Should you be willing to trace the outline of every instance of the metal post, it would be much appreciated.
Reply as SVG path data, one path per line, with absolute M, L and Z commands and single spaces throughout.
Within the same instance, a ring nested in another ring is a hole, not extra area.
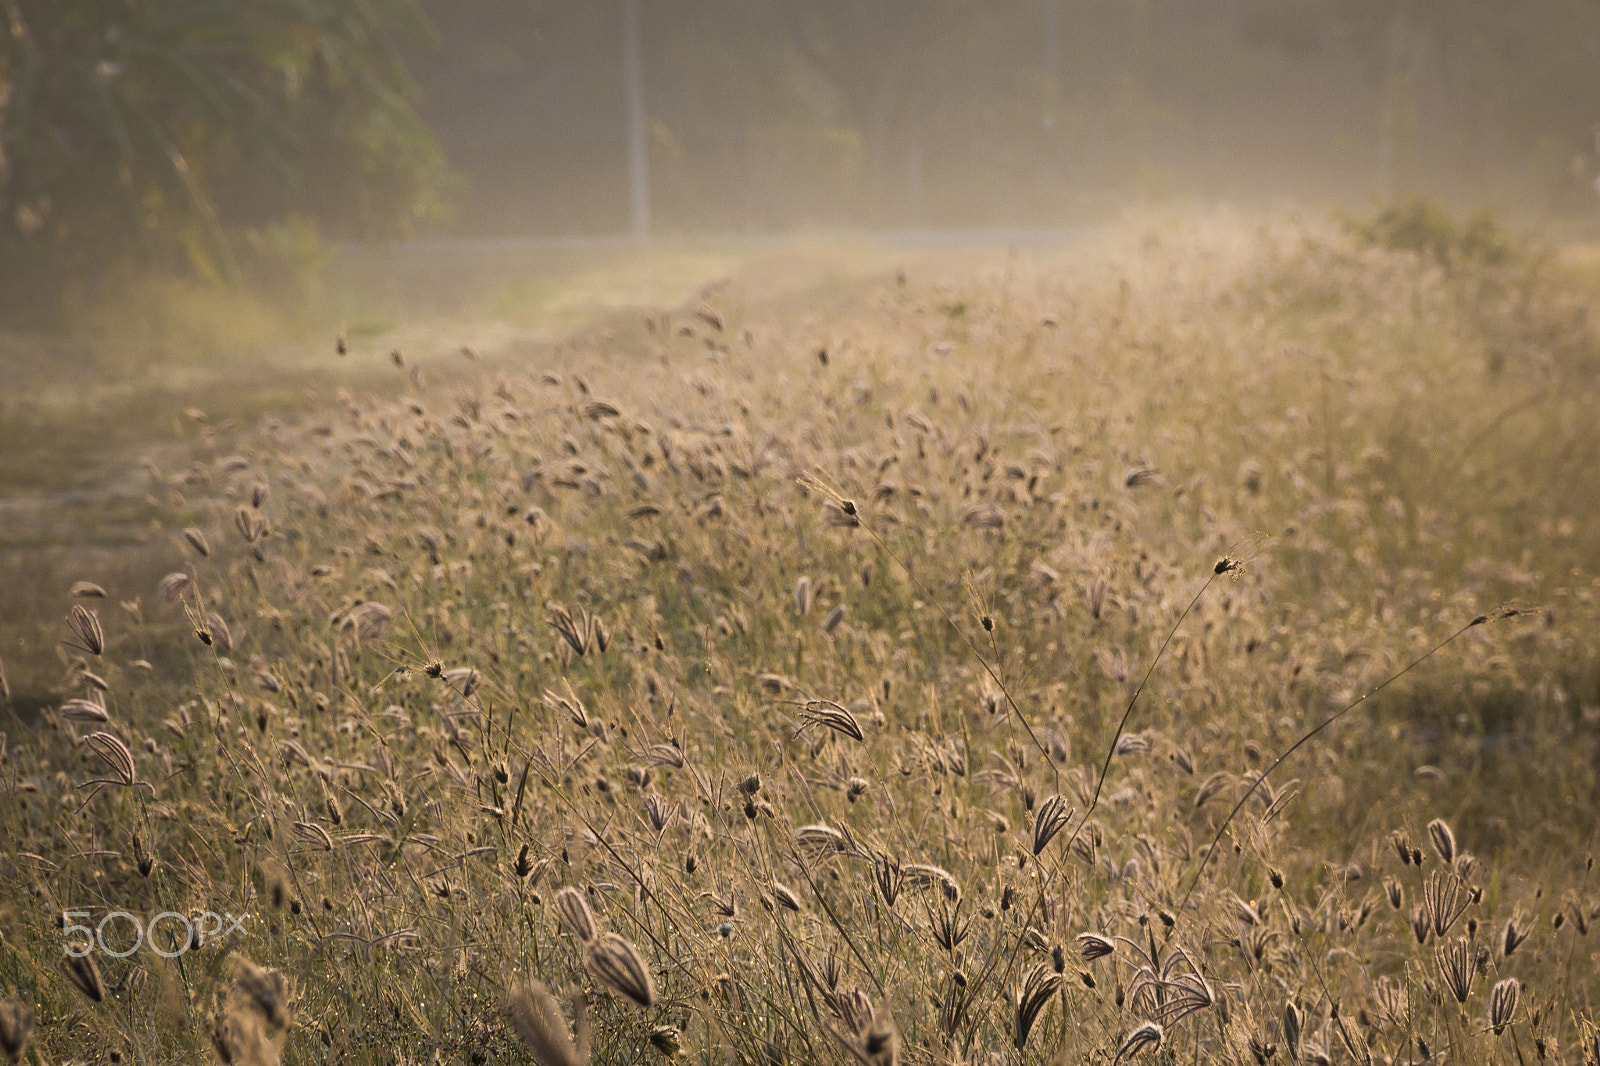
M 648 239 L 651 221 L 650 214 L 647 149 L 645 130 L 645 109 L 640 0 L 623 0 L 623 67 L 626 101 L 626 124 L 632 233 L 635 239 L 642 242 Z

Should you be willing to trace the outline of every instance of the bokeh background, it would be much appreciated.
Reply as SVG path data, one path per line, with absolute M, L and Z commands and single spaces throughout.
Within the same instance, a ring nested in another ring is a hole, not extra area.
M 1593 233 L 1600 210 L 1600 5 L 1550 0 L 1510 5 L 1489 0 L 316 0 L 233 1 L 5 0 L 0 56 L 0 273 L 14 315 L 130 259 L 223 278 L 303 269 L 327 241 L 415 236 L 482 238 L 767 233 L 822 228 L 1068 227 L 1103 218 L 1132 202 L 1187 200 L 1253 205 L 1361 205 L 1414 192 L 1565 232 Z

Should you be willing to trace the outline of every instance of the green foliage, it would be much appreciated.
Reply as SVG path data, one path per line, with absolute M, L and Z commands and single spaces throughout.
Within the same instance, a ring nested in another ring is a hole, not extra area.
M 7 32 L 0 36 L 0 225 L 0 284 L 10 291 L 57 291 L 67 277 L 94 277 L 103 265 L 137 251 L 145 261 L 177 265 L 211 277 L 237 276 L 249 234 L 293 214 L 322 229 L 340 232 L 391 232 L 437 207 L 434 194 L 442 164 L 440 153 L 408 102 L 410 86 L 391 35 L 427 32 L 415 0 L 253 0 L 249 3 L 178 0 L 134 4 L 105 0 L 65 3 L 6 0 Z
M 1471 263 L 1486 267 L 1497 267 L 1509 263 L 1515 255 L 1511 240 L 1499 227 L 1488 210 L 1479 211 L 1459 226 L 1445 208 L 1423 197 L 1412 197 L 1385 208 L 1368 220 L 1348 220 L 1347 225 L 1353 234 L 1373 246 L 1393 251 L 1411 252 L 1433 260 L 1448 270 L 1457 263 Z

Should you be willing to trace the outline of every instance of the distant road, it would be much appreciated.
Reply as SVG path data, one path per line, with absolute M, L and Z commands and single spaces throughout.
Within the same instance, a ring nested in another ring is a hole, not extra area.
M 815 240 L 835 239 L 907 250 L 940 250 L 982 247 L 1051 247 L 1074 243 L 1100 230 L 1098 224 L 1067 227 L 1024 227 L 922 228 L 878 230 L 826 230 L 763 234 L 722 233 L 700 234 L 666 233 L 643 247 L 688 245 L 734 248 L 769 248 Z M 343 250 L 385 251 L 414 254 L 610 250 L 632 248 L 636 242 L 629 235 L 536 236 L 423 238 L 373 245 L 347 245 Z

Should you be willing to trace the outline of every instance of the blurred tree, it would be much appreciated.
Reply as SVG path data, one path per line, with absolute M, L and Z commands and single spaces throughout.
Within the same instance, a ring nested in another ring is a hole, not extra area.
M 1344 202 L 1411 187 L 1466 201 L 1529 204 L 1578 171 L 1589 128 L 1600 116 L 1600 3 L 1574 0 L 1181 0 L 634 0 L 640 12 L 640 82 L 648 168 L 650 216 L 662 229 L 781 229 L 810 224 L 951 225 L 1062 223 L 1113 210 L 1131 195 L 1188 194 L 1251 201 L 1287 195 Z M 629 141 L 622 0 L 421 0 L 441 32 L 444 46 L 412 63 L 428 93 L 427 115 L 475 186 L 462 215 L 470 232 L 617 233 L 630 226 Z
M 414 0 L 0 0 L 0 285 L 13 294 L 59 285 L 69 277 L 88 277 L 127 254 L 220 277 L 237 273 L 237 251 L 251 234 L 282 220 L 339 233 L 393 232 L 435 208 L 443 157 L 409 104 L 410 83 L 395 48 L 393 34 L 425 35 L 429 29 Z

